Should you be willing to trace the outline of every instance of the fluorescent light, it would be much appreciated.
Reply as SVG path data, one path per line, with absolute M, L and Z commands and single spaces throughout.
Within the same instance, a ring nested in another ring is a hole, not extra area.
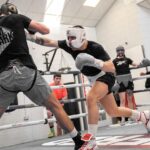
M 97 5 L 100 1 L 101 0 L 86 0 L 83 5 L 86 6 L 92 7 L 96 7 Z

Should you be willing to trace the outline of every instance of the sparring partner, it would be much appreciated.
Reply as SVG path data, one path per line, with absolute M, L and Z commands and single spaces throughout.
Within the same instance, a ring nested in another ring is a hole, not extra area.
M 75 59 L 76 67 L 86 76 L 87 76 L 92 85 L 92 86 L 86 98 L 88 110 L 88 134 L 85 134 L 82 139 L 86 141 L 80 149 L 81 150 L 92 150 L 96 149 L 96 141 L 95 139 L 98 127 L 99 113 L 99 109 L 97 106 L 97 102 L 100 102 L 103 106 L 108 114 L 113 117 L 117 117 L 122 116 L 127 117 L 131 117 L 135 120 L 141 121 L 146 124 L 147 128 L 150 129 L 149 115 L 150 115 L 149 111 L 145 112 L 138 112 L 138 111 L 123 107 L 117 107 L 114 97 L 111 91 L 112 86 L 114 85 L 115 79 L 113 73 L 115 73 L 115 69 L 114 65 L 110 59 L 109 55 L 107 53 L 101 45 L 95 42 L 86 40 L 86 35 L 85 30 L 82 26 L 78 25 L 68 28 L 68 29 L 66 33 L 66 40 L 51 40 L 51 39 L 35 35 L 34 36 L 28 35 L 28 39 L 37 43 L 41 45 L 53 47 L 60 48 L 71 54 L 74 59 Z
M 116 71 L 116 76 L 118 76 L 118 80 L 119 88 L 118 92 L 120 99 L 120 106 L 125 107 L 127 107 L 131 109 L 136 109 L 136 106 L 133 93 L 134 86 L 131 75 L 130 69 L 130 65 L 136 67 L 138 67 L 138 64 L 134 63 L 131 59 L 125 56 L 125 48 L 122 46 L 118 46 L 116 49 L 117 56 L 113 61 Z M 123 116 L 121 119 L 121 125 L 124 125 L 125 123 L 125 119 Z
M 42 34 L 48 34 L 49 30 L 46 26 L 35 21 L 23 15 L 17 14 L 17 9 L 15 5 L 8 3 L 6 3 L 1 6 L 0 11 L 0 117 L 4 113 L 6 109 L 15 98 L 18 92 L 22 92 L 36 104 L 45 106 L 46 108 L 51 110 L 54 115 L 63 129 L 70 133 L 70 135 L 75 143 L 75 149 L 78 149 L 85 142 L 81 140 L 81 137 L 73 125 L 73 124 L 63 109 L 63 108 L 59 102 L 52 93 L 52 91 L 49 85 L 39 73 L 37 70 L 37 68 L 32 59 L 32 57 L 29 53 L 29 48 L 28 48 L 24 29 L 34 32 L 38 32 Z

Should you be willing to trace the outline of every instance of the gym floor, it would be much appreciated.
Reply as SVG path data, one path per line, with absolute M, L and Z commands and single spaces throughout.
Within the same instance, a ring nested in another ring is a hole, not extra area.
M 114 150 L 118 149 L 123 150 L 145 150 L 150 149 L 150 134 L 148 134 L 146 129 L 143 124 L 138 124 L 134 123 L 132 124 L 128 124 L 124 126 L 114 125 L 115 126 L 103 127 L 99 128 L 97 136 L 97 142 L 99 149 L 100 150 Z M 61 136 L 43 140 L 26 143 L 8 147 L 2 148 L 0 148 L 0 150 L 51 150 L 73 150 L 74 148 L 72 140 L 70 139 L 68 135 L 63 135 L 65 136 Z

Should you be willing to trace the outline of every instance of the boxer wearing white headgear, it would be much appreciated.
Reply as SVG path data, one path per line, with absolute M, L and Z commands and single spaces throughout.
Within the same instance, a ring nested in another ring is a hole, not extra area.
M 85 34 L 85 30 L 82 28 L 70 27 L 72 28 L 68 28 L 68 30 L 66 32 L 66 39 L 67 37 L 66 41 L 68 46 L 74 49 L 78 49 L 81 48 L 81 47 L 84 43 L 86 38 Z
M 86 40 L 85 35 L 85 33 L 83 27 L 79 25 L 77 25 L 67 30 L 67 39 L 61 40 L 55 40 L 47 38 L 41 37 L 37 38 L 39 39 L 37 43 L 47 46 L 54 47 L 62 49 L 68 53 L 73 57 L 76 62 L 76 66 L 82 73 L 83 74 L 89 78 L 90 76 L 90 83 L 92 80 L 93 84 L 88 92 L 86 96 L 86 101 L 88 112 L 88 133 L 90 133 L 82 137 L 83 140 L 86 140 L 86 144 L 85 142 L 80 149 L 94 149 L 96 146 L 96 141 L 95 139 L 98 127 L 99 117 L 99 109 L 97 106 L 97 102 L 102 104 L 104 108 L 108 114 L 114 117 L 117 116 L 124 116 L 131 117 L 136 120 L 137 119 L 145 123 L 145 119 L 150 120 L 150 119 L 149 117 L 145 117 L 143 120 L 144 115 L 142 113 L 142 117 L 140 117 L 140 113 L 137 111 L 133 111 L 129 109 L 123 108 L 118 108 L 115 102 L 111 89 L 115 82 L 115 78 L 113 74 L 115 72 L 115 68 L 108 54 L 103 47 L 103 46 L 96 42 L 88 40 Z M 149 122 L 147 128 L 148 129 L 150 129 L 150 121 Z M 150 112 L 148 112 L 147 115 L 148 116 L 150 116 Z M 94 83 L 93 81 L 93 76 L 95 79 Z M 77 148 L 76 146 L 75 150 L 79 149 L 79 147 Z M 40 40 L 44 40 L 41 43 Z

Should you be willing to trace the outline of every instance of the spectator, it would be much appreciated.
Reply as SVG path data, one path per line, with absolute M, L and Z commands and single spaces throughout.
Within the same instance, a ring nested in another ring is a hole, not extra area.
M 67 89 L 65 88 L 62 88 L 58 89 L 53 89 L 53 92 L 57 100 L 62 100 L 67 99 L 68 95 L 67 97 L 68 93 L 67 95 Z M 61 74 L 59 73 L 55 74 L 54 74 L 53 78 L 53 82 L 49 84 L 51 85 L 49 86 L 56 86 L 63 85 L 61 81 Z M 48 136 L 49 138 L 55 136 L 54 125 L 53 123 L 49 123 L 50 131 Z M 62 134 L 62 130 L 58 123 L 57 124 L 57 136 L 63 135 Z M 50 119 L 53 115 L 50 110 L 47 110 L 48 119 L 49 117 Z M 63 104 L 62 105 L 63 107 Z

